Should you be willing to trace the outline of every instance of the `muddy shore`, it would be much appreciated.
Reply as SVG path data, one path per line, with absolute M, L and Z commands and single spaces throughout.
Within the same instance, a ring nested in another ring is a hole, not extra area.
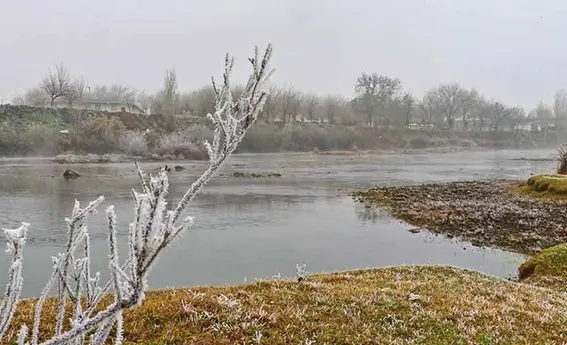
M 385 209 L 393 216 L 417 227 L 413 232 L 417 232 L 421 229 L 468 241 L 477 246 L 495 247 L 527 254 L 534 254 L 545 248 L 567 241 L 567 205 L 563 202 L 538 200 L 516 195 L 510 191 L 510 187 L 521 181 L 493 180 L 491 181 L 474 181 L 395 187 L 377 187 L 353 193 L 355 200 L 365 203 L 367 207 L 377 206 Z

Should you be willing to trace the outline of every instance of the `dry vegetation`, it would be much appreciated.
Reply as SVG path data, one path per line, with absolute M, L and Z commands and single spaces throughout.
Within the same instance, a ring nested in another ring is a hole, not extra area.
M 162 345 L 201 344 L 468 344 L 559 344 L 567 341 L 567 299 L 560 292 L 489 277 L 476 272 L 447 267 L 407 266 L 312 276 L 300 283 L 293 281 L 257 282 L 249 285 L 225 287 L 201 287 L 149 292 L 142 306 L 125 313 L 125 344 L 158 344 Z M 20 305 L 14 324 L 29 323 L 33 312 L 34 300 L 25 300 Z M 44 309 L 46 318 L 53 317 L 55 306 L 49 301 Z M 44 336 L 53 331 L 47 325 L 41 330 Z M 12 329 L 7 344 L 15 339 Z
M 567 241 L 567 216 L 564 203 L 547 200 L 540 200 L 510 193 L 511 181 L 473 181 L 394 187 L 377 187 L 354 193 L 356 199 L 367 204 L 386 208 L 393 216 L 421 228 L 437 233 L 470 241 L 475 245 L 484 246 L 493 246 L 527 254 L 533 254 L 545 248 Z
M 78 155 L 110 153 L 155 159 L 204 159 L 206 155 L 201 143 L 212 136 L 211 130 L 203 118 L 180 116 L 174 118 L 175 124 L 160 115 L 145 116 L 128 113 L 108 113 L 67 109 L 55 109 L 21 106 L 0 106 L 0 155 L 23 156 L 52 156 L 71 152 Z M 323 155 L 327 152 L 357 154 L 358 150 L 417 150 L 447 148 L 466 149 L 478 147 L 513 147 L 526 144 L 508 132 L 465 132 L 438 130 L 406 130 L 398 128 L 371 128 L 359 125 L 324 124 L 295 122 L 284 124 L 260 122 L 250 129 L 237 152 L 273 152 L 286 151 L 305 152 L 316 151 Z M 67 130 L 68 134 L 61 134 L 60 130 Z M 176 129 L 172 132 L 167 129 L 172 126 Z

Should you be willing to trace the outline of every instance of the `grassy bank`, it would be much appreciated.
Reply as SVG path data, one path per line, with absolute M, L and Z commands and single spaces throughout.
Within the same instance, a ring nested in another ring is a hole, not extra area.
M 125 344 L 375 344 L 559 344 L 567 341 L 567 300 L 563 294 L 555 291 L 493 278 L 471 271 L 446 267 L 408 266 L 336 273 L 309 277 L 301 283 L 290 281 L 257 282 L 249 285 L 225 287 L 201 287 L 150 292 L 142 306 L 125 313 Z M 25 300 L 19 307 L 14 324 L 31 323 L 33 300 Z M 45 317 L 52 318 L 55 307 L 51 301 L 46 304 Z M 41 330 L 45 336 L 52 330 L 50 326 Z M 13 329 L 7 343 L 14 340 Z
M 62 153 L 85 154 L 117 154 L 155 159 L 206 159 L 202 142 L 212 135 L 206 119 L 189 117 L 176 117 L 172 120 L 158 115 L 149 116 L 126 113 L 110 113 L 64 109 L 55 109 L 5 105 L 0 107 L 0 156 L 55 156 Z M 423 131 L 396 129 L 384 129 L 311 123 L 271 124 L 259 122 L 250 129 L 239 147 L 238 152 L 314 151 L 318 152 L 370 150 L 416 150 L 451 147 L 457 149 L 486 148 L 492 149 L 503 148 L 534 147 L 538 145 L 538 136 L 505 132 L 481 132 Z M 167 131 L 171 127 L 175 128 L 175 132 Z
M 547 174 L 531 176 L 526 182 L 519 183 L 511 187 L 511 191 L 517 194 L 544 200 L 554 200 L 558 201 L 567 200 L 567 175 Z

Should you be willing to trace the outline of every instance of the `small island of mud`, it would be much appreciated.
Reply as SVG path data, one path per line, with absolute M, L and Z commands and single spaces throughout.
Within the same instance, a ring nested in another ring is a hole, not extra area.
M 515 193 L 515 188 L 521 185 L 521 181 L 499 180 L 490 181 L 474 181 L 395 187 L 377 187 L 354 193 L 353 197 L 358 201 L 384 208 L 393 216 L 415 226 L 437 233 L 469 241 L 478 246 L 497 247 L 527 254 L 534 254 L 545 248 L 561 243 L 567 242 L 567 205 L 561 201 L 535 199 Z

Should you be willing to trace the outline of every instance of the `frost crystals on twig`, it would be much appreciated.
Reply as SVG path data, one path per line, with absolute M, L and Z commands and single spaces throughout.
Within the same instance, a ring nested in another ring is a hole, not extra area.
M 209 156 L 209 165 L 205 172 L 192 184 L 174 209 L 168 209 L 166 199 L 169 188 L 167 173 L 162 170 L 155 176 L 150 175 L 148 182 L 137 162 L 136 166 L 141 185 L 141 191 L 132 191 L 135 209 L 134 218 L 128 229 L 128 248 L 127 259 L 121 264 L 118 256 L 117 233 L 118 218 L 112 205 L 106 211 L 108 238 L 110 280 L 103 286 L 99 286 L 100 274 L 91 275 L 90 239 L 87 227 L 87 220 L 105 199 L 101 196 L 83 209 L 77 201 L 71 215 L 66 221 L 68 226 L 68 235 L 65 252 L 53 258 L 53 273 L 36 304 L 31 339 L 31 345 L 85 344 L 86 335 L 90 333 L 89 344 L 104 345 L 116 325 L 115 345 L 123 344 L 122 310 L 142 303 L 147 286 L 146 279 L 150 269 L 160 254 L 194 222 L 189 216 L 179 221 L 188 204 L 197 193 L 217 172 L 242 140 L 247 130 L 256 120 L 267 97 L 265 83 L 272 72 L 268 66 L 273 50 L 269 44 L 261 60 L 256 47 L 255 56 L 249 59 L 253 69 L 243 94 L 234 101 L 230 80 L 234 60 L 226 55 L 222 86 L 218 87 L 213 79 L 216 105 L 214 113 L 208 115 L 214 126 L 212 143 L 205 143 Z M 22 250 L 28 223 L 15 230 L 5 230 L 13 260 L 10 270 L 6 295 L 0 306 L 0 341 L 14 314 L 22 288 Z M 43 305 L 53 286 L 57 286 L 57 312 L 54 337 L 40 343 L 40 322 Z M 65 330 L 63 326 L 67 299 L 74 303 L 70 329 Z M 104 309 L 94 313 L 105 294 L 113 292 L 114 301 Z M 27 325 L 22 325 L 18 340 L 19 345 L 27 344 L 28 330 Z

